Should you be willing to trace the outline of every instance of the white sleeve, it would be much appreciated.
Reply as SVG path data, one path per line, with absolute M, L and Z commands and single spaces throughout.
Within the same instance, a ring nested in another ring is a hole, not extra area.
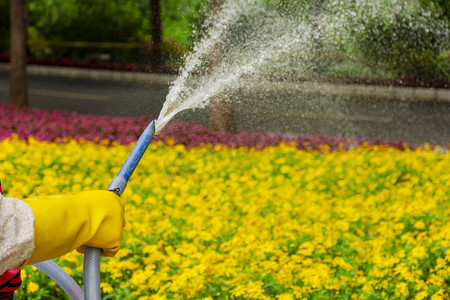
M 0 275 L 12 268 L 16 268 L 22 265 L 32 254 L 34 250 L 34 216 L 31 207 L 19 199 L 3 197 L 0 193 Z

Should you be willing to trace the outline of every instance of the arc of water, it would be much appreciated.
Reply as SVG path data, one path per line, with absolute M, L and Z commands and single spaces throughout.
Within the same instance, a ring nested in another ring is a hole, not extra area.
M 202 63 L 201 57 L 208 54 L 212 45 L 222 40 L 230 26 L 237 18 L 235 1 L 228 1 L 229 5 L 223 8 L 225 15 L 230 10 L 230 16 L 221 18 L 211 30 L 211 32 L 198 46 L 192 55 L 186 58 L 186 67 L 182 70 L 180 75 L 172 85 L 168 95 L 158 118 L 158 123 L 157 132 L 161 130 L 176 114 L 184 110 L 189 109 L 202 108 L 214 96 L 229 89 L 245 75 L 250 74 L 265 64 L 269 60 L 296 49 L 307 47 L 310 42 L 305 35 L 301 35 L 302 30 L 306 30 L 310 25 L 305 22 L 300 26 L 290 31 L 283 29 L 289 27 L 283 22 L 289 22 L 289 20 L 278 19 L 280 29 L 267 38 L 262 44 L 254 45 L 251 40 L 249 45 L 243 45 L 241 50 L 231 49 L 225 55 L 228 57 L 243 57 L 249 60 L 239 63 L 235 62 L 232 66 L 228 60 L 224 60 L 217 66 L 215 71 L 198 79 L 199 83 L 191 86 L 187 83 L 190 73 Z M 265 30 L 269 32 L 274 30 L 273 25 L 268 23 Z

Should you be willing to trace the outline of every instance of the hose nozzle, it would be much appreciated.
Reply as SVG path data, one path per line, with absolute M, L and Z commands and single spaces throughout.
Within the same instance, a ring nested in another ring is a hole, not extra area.
M 149 144 L 153 138 L 155 134 L 155 121 L 152 121 L 143 132 L 133 148 L 131 152 L 115 178 L 111 182 L 107 189 L 109 191 L 113 192 L 119 196 L 121 196 L 127 185 L 128 181 L 146 150 Z

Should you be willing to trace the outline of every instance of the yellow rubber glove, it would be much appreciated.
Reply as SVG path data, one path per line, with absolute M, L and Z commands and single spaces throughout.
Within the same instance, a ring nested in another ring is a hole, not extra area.
M 73 195 L 60 195 L 31 198 L 24 200 L 32 208 L 35 219 L 35 228 L 34 239 L 35 249 L 31 257 L 25 264 L 32 264 L 61 256 L 75 249 L 83 253 L 85 245 L 102 249 L 101 255 L 113 257 L 119 249 L 122 239 L 122 230 L 125 225 L 123 203 L 120 197 L 109 191 L 88 191 Z

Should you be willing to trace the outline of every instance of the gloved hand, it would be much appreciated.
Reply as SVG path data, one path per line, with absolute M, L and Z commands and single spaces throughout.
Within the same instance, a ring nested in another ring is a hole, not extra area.
M 24 264 L 31 264 L 58 257 L 76 249 L 80 252 L 84 252 L 85 245 L 102 249 L 101 253 L 105 256 L 113 257 L 119 249 L 122 239 L 122 230 L 125 225 L 123 203 L 120 197 L 109 191 L 88 191 L 73 195 L 66 195 L 46 196 L 27 199 L 23 201 L 32 208 L 35 219 L 35 225 L 34 241 L 35 249 L 32 255 Z

